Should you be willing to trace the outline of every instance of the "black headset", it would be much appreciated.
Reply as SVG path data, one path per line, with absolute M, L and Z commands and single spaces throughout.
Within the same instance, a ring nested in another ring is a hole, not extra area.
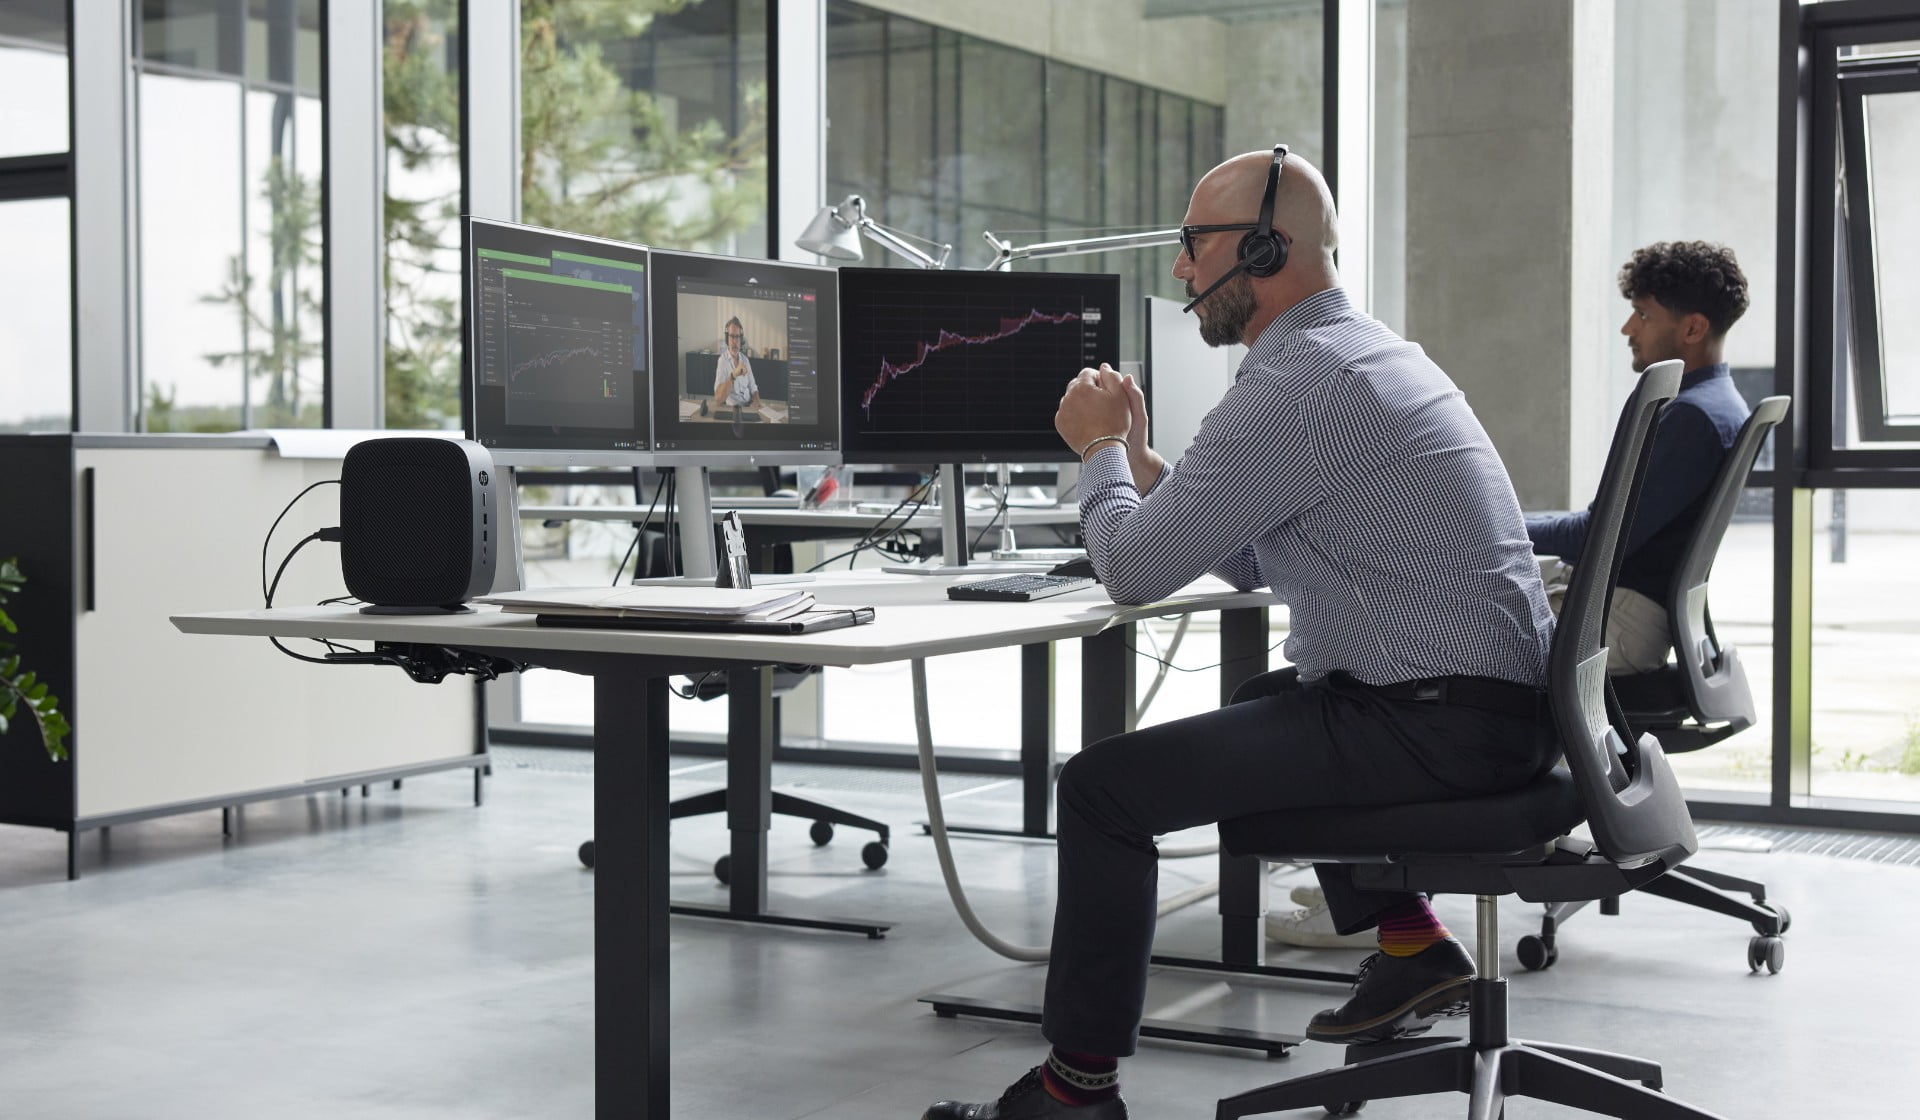
M 1188 313 L 1241 271 L 1257 279 L 1275 275 L 1284 268 L 1288 258 L 1290 244 L 1286 236 L 1271 225 L 1277 189 L 1289 151 L 1288 145 L 1283 143 L 1275 146 L 1256 227 L 1243 236 L 1237 248 L 1238 263 L 1182 309 Z

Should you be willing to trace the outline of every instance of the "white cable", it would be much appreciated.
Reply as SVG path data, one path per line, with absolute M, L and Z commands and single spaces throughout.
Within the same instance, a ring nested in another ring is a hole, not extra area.
M 941 872 L 951 900 L 965 927 L 984 945 L 996 953 L 1016 961 L 1039 963 L 1050 959 L 1047 947 L 1018 945 L 1002 939 L 986 928 L 971 907 L 959 882 L 941 804 L 930 722 L 925 659 L 911 661 L 914 711 L 922 786 L 928 813 L 928 829 L 934 843 Z M 1220 884 L 1216 881 L 1178 894 L 1160 903 L 1156 915 L 1161 917 L 1217 893 Z

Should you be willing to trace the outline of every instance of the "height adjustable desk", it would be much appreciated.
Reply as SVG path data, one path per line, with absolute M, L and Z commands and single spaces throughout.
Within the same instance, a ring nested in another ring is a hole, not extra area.
M 287 608 L 174 616 L 174 626 L 189 634 L 375 641 L 456 648 L 593 677 L 594 701 L 596 1115 L 661 1120 L 669 1115 L 668 678 L 677 675 L 725 670 L 745 692 L 765 684 L 772 664 L 867 665 L 1016 645 L 1031 647 L 1068 639 L 1089 639 L 1089 691 L 1131 676 L 1130 624 L 1145 617 L 1223 610 L 1223 696 L 1266 666 L 1266 609 L 1276 601 L 1266 593 L 1240 593 L 1207 578 L 1171 600 L 1142 607 L 1114 605 L 1098 588 L 1028 604 L 946 601 L 943 580 L 863 575 L 856 579 L 819 581 L 809 587 L 824 603 L 876 606 L 877 619 L 869 625 L 808 635 L 768 636 L 552 628 L 490 608 L 453 616 L 371 616 L 346 606 Z M 771 752 L 741 748 L 770 742 L 765 720 L 729 733 L 730 779 L 740 778 L 748 811 L 730 818 L 736 881 L 752 879 L 763 900 Z M 1263 879 L 1254 860 L 1252 872 L 1222 886 L 1223 958 L 1258 962 Z M 1123 715 L 1085 729 L 1093 738 L 1126 729 Z

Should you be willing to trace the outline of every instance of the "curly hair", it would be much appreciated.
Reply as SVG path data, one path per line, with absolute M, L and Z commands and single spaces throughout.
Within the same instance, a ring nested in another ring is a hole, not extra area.
M 1723 245 L 1698 240 L 1659 242 L 1637 250 L 1619 272 L 1620 293 L 1630 300 L 1646 295 L 1665 308 L 1680 315 L 1696 313 L 1706 316 L 1713 336 L 1724 335 L 1749 307 L 1748 283 L 1732 251 Z

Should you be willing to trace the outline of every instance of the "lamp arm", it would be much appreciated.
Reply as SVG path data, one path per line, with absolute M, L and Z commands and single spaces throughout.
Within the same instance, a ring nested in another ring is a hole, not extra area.
M 865 236 L 897 254 L 912 260 L 924 269 L 941 269 L 945 267 L 952 250 L 952 245 L 943 243 L 938 245 L 938 255 L 933 255 L 906 240 L 867 216 L 862 209 L 858 222 L 859 227 Z
M 997 253 L 994 261 L 988 266 L 988 270 L 1003 270 L 1015 260 L 1032 259 L 1132 249 L 1179 243 L 1180 230 L 1176 227 L 1171 229 L 1040 243 L 1018 247 L 988 231 L 982 235 Z

